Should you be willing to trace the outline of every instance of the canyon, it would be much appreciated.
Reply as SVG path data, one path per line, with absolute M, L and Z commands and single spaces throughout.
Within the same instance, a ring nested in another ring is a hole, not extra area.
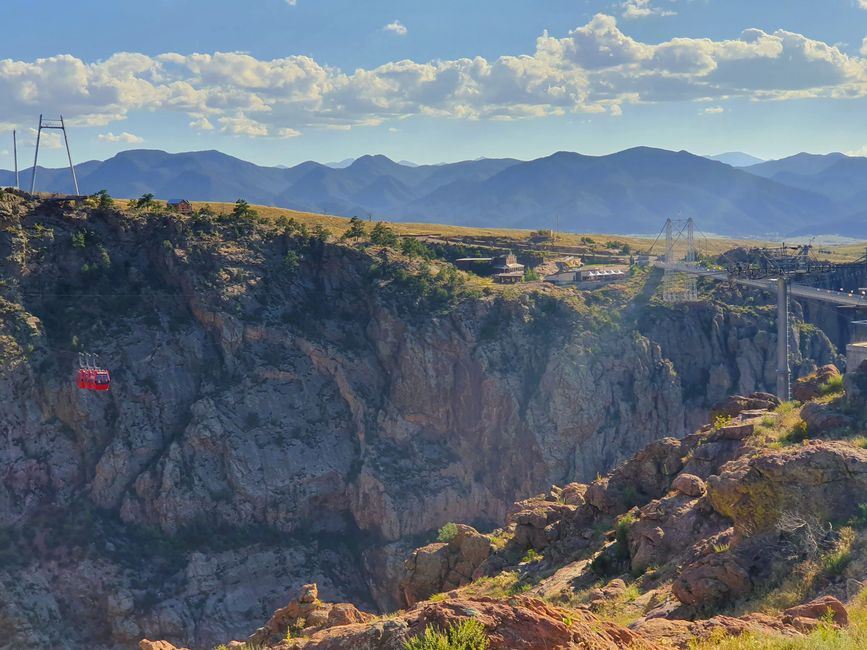
M 126 648 L 147 636 L 199 648 L 246 636 L 304 584 L 316 582 L 324 601 L 350 601 L 366 611 L 387 611 L 403 604 L 399 586 L 405 559 L 448 521 L 466 522 L 486 531 L 502 524 L 514 503 L 557 484 L 586 483 L 664 437 L 682 438 L 708 420 L 710 407 L 729 395 L 771 390 L 775 383 L 774 309 L 770 297 L 724 286 L 702 286 L 702 303 L 669 305 L 654 298 L 661 277 L 655 271 L 640 270 L 622 284 L 584 293 L 537 284 L 513 288 L 478 286 L 441 261 L 413 258 L 393 249 L 300 230 L 246 216 L 145 213 L 5 191 L 0 197 L 0 454 L 0 637 L 5 647 Z M 829 337 L 819 328 L 838 319 L 825 308 L 795 305 L 795 375 L 805 376 L 824 364 L 843 364 L 835 346 L 846 342 L 838 326 Z M 77 350 L 96 352 L 113 375 L 109 394 L 78 392 L 72 378 Z

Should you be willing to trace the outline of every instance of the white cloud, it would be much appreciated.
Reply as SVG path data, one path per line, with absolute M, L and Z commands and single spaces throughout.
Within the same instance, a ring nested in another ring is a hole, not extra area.
M 175 112 L 187 115 L 191 129 L 247 137 L 291 138 L 308 129 L 345 130 L 415 115 L 474 120 L 505 120 L 576 113 L 605 113 L 617 117 L 630 104 L 660 102 L 706 102 L 713 107 L 734 96 L 763 101 L 818 97 L 840 100 L 867 96 L 867 58 L 847 54 L 835 46 L 793 32 L 747 29 L 738 39 L 676 38 L 649 44 L 625 34 L 614 17 L 601 14 L 560 38 L 543 32 L 530 53 L 489 58 L 479 57 L 423 62 L 404 60 L 349 71 L 327 66 L 306 55 L 262 60 L 245 53 L 225 52 L 183 55 L 170 52 L 155 56 L 122 52 L 89 64 L 67 54 L 30 61 L 0 60 L 0 112 L 9 126 L 30 123 L 44 105 L 62 106 L 71 125 L 106 125 L 122 121 L 133 111 Z
M 396 34 L 402 36 L 407 34 L 407 29 L 400 21 L 396 20 L 388 24 L 383 27 L 383 31 L 391 32 Z
M 866 57 L 867 57 L 867 37 L 863 37 L 860 52 L 861 56 Z M 867 0 L 863 1 L 867 2 Z
M 857 0 L 858 6 L 862 9 L 863 9 L 867 10 L 867 0 Z
M 625 0 L 621 5 L 623 10 L 622 15 L 624 18 L 631 19 L 647 17 L 652 15 L 661 16 L 669 16 L 676 15 L 676 12 L 672 10 L 667 10 L 651 4 L 651 0 Z
M 720 106 L 712 106 L 706 108 L 701 111 L 702 114 L 707 115 L 714 115 L 723 113 L 726 110 Z
M 98 140 L 102 142 L 117 143 L 122 142 L 124 143 L 135 144 L 144 142 L 144 139 L 131 133 L 125 131 L 116 135 L 114 133 L 110 132 L 104 134 L 100 134 L 97 136 Z
M 844 152 L 846 156 L 861 157 L 867 157 L 867 145 L 862 146 L 862 147 Z

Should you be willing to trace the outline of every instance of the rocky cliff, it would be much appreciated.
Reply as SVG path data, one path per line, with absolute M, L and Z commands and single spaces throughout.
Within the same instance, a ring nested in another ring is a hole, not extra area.
M 397 578 L 406 550 L 452 519 L 488 526 L 504 519 L 511 503 L 552 483 L 590 480 L 662 435 L 683 435 L 722 394 L 770 388 L 773 382 L 772 308 L 718 296 L 706 304 L 672 308 L 653 299 L 657 277 L 640 273 L 624 285 L 585 295 L 541 286 L 517 290 L 477 286 L 442 263 L 404 256 L 392 248 L 337 241 L 322 231 L 313 234 L 252 218 L 149 214 L 7 193 L 0 197 L 0 402 L 0 527 L 0 637 L 7 647 L 124 647 L 145 636 L 205 646 L 240 635 L 277 608 L 298 585 L 315 580 L 325 597 L 383 609 L 398 603 Z M 114 378 L 107 395 L 78 391 L 71 380 L 77 350 L 97 351 Z M 826 337 L 812 328 L 801 339 L 803 371 L 837 358 Z

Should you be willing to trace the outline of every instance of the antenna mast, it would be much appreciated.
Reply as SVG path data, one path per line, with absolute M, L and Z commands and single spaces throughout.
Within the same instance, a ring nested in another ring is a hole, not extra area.
M 13 155 L 14 159 L 15 181 L 15 189 L 20 189 L 19 176 L 18 164 L 17 151 L 17 134 L 16 130 L 13 130 Z
M 37 134 L 36 149 L 32 173 L 30 193 L 33 193 L 35 189 L 35 180 L 41 134 L 42 129 L 54 129 L 62 131 L 72 177 L 75 194 L 76 196 L 80 195 L 78 186 L 76 174 L 71 156 L 65 124 L 62 115 L 59 120 L 51 120 L 43 119 L 43 115 L 40 115 L 38 132 Z

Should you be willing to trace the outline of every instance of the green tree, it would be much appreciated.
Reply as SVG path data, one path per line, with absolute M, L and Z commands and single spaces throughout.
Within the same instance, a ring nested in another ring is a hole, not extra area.
M 420 257 L 424 259 L 431 259 L 433 256 L 433 251 L 426 245 L 414 237 L 403 237 L 400 242 L 400 248 L 402 253 L 410 257 Z
M 93 196 L 98 199 L 98 209 L 105 211 L 111 209 L 114 205 L 114 201 L 110 195 L 107 190 L 103 189 L 99 191 Z
M 154 195 L 151 193 L 144 193 L 136 202 L 136 207 L 145 211 L 148 212 L 157 204 L 154 200 Z
M 284 265 L 289 272 L 294 272 L 300 267 L 301 258 L 295 251 L 290 250 L 286 254 L 284 258 Z
M 370 242 L 376 245 L 391 247 L 396 247 L 398 244 L 398 237 L 395 231 L 384 223 L 380 221 L 376 223 L 370 234 Z
M 366 234 L 366 230 L 363 221 L 356 216 L 355 216 L 350 219 L 349 228 L 345 231 L 341 237 L 341 239 L 346 240 L 351 239 L 357 243 L 359 239 L 364 237 Z
M 232 214 L 232 217 L 237 218 L 254 220 L 258 219 L 258 213 L 252 208 L 250 206 L 246 200 L 242 199 L 238 199 L 235 203 Z
M 316 224 L 313 228 L 311 234 L 312 239 L 322 242 L 326 242 L 330 236 L 329 231 L 320 224 Z

